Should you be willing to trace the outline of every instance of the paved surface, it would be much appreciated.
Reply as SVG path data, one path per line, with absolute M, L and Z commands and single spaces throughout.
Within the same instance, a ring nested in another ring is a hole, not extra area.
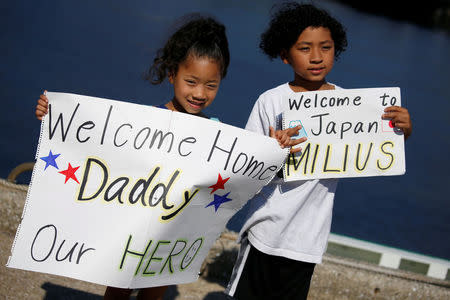
M 326 255 L 323 264 L 317 266 L 312 282 L 309 299 L 337 300 L 342 299 L 450 299 L 450 281 L 435 280 L 421 275 L 401 271 L 382 268 L 377 266 L 334 256 Z M 5 265 L 9 256 L 16 228 L 20 219 L 26 192 L 24 188 L 12 186 L 0 180 L 0 299 L 28 299 L 32 300 L 69 299 L 101 299 L 106 287 L 64 277 L 6 268 Z M 199 280 L 193 283 L 170 287 L 166 295 L 165 300 L 185 300 L 189 299 L 220 300 L 226 299 L 222 292 L 230 273 L 237 251 L 237 246 L 235 242 L 235 233 L 227 232 L 218 240 L 205 261 L 202 275 Z

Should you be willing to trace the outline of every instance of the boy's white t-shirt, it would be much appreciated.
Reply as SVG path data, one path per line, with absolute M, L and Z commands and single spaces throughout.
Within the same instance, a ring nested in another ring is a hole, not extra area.
M 295 260 L 313 263 L 320 263 L 326 248 L 331 226 L 333 201 L 338 179 L 311 180 L 284 182 L 282 178 L 276 177 L 260 191 L 248 204 L 249 209 L 247 218 L 240 232 L 240 237 L 247 235 L 250 243 L 260 251 L 272 255 L 281 256 Z M 269 135 L 269 125 L 277 130 L 282 128 L 282 102 L 288 95 L 295 94 L 287 82 L 275 88 L 269 90 L 260 95 L 253 108 L 246 125 L 246 129 L 260 134 Z

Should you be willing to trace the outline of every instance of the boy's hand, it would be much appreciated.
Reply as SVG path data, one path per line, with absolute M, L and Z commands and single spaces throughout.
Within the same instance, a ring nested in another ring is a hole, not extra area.
M 48 100 L 45 94 L 41 94 L 39 99 L 37 100 L 37 104 L 35 114 L 38 120 L 42 120 L 43 117 L 47 114 L 48 110 Z M 46 92 L 47 91 L 43 92 L 46 93 Z
M 300 125 L 297 126 L 292 128 L 290 128 L 283 130 L 277 130 L 276 132 L 272 126 L 269 127 L 270 135 L 270 137 L 275 138 L 276 138 L 281 148 L 291 147 L 290 152 L 291 154 L 296 153 L 301 151 L 302 150 L 299 146 L 299 148 L 291 148 L 307 140 L 307 138 L 303 137 L 299 139 L 293 139 L 290 137 L 297 135 L 302 126 Z
M 392 106 L 384 109 L 384 113 L 385 112 L 382 116 L 383 119 L 391 119 L 392 124 L 397 128 L 401 129 L 403 131 L 405 140 L 411 135 L 412 129 L 412 124 L 410 116 L 408 110 L 405 108 L 397 106 Z

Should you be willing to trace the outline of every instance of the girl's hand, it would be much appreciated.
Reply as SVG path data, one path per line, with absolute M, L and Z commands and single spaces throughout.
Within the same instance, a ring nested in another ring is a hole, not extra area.
M 293 139 L 290 137 L 297 135 L 302 126 L 300 125 L 297 126 L 292 128 L 290 128 L 283 130 L 277 130 L 276 132 L 272 126 L 269 127 L 270 135 L 270 137 L 275 138 L 276 138 L 278 142 L 282 149 L 283 148 L 290 147 L 290 153 L 296 153 L 301 151 L 302 150 L 299 146 L 299 148 L 291 148 L 307 140 L 307 138 L 303 137 L 299 139 Z
M 397 128 L 401 129 L 403 131 L 405 140 L 411 135 L 412 129 L 412 124 L 410 116 L 408 110 L 405 108 L 397 106 L 392 106 L 384 109 L 384 113 L 385 112 L 382 116 L 383 119 L 391 119 L 392 124 Z
M 37 104 L 35 114 L 38 120 L 42 120 L 43 117 L 47 114 L 48 110 L 48 100 L 45 94 L 46 92 L 45 90 L 44 94 L 41 94 L 39 99 L 37 100 Z

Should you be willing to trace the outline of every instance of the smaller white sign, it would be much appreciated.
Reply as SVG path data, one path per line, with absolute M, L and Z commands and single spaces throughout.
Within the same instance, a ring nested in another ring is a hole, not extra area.
M 307 137 L 307 141 L 300 144 L 302 151 L 294 155 L 290 155 L 284 166 L 284 177 L 286 181 L 327 178 L 403 175 L 405 171 L 404 137 L 402 131 L 394 127 L 391 120 L 381 118 L 385 108 L 393 105 L 401 106 L 400 88 L 368 88 L 366 89 L 343 89 L 296 93 L 284 99 L 283 129 L 300 125 L 304 126 L 295 138 Z

